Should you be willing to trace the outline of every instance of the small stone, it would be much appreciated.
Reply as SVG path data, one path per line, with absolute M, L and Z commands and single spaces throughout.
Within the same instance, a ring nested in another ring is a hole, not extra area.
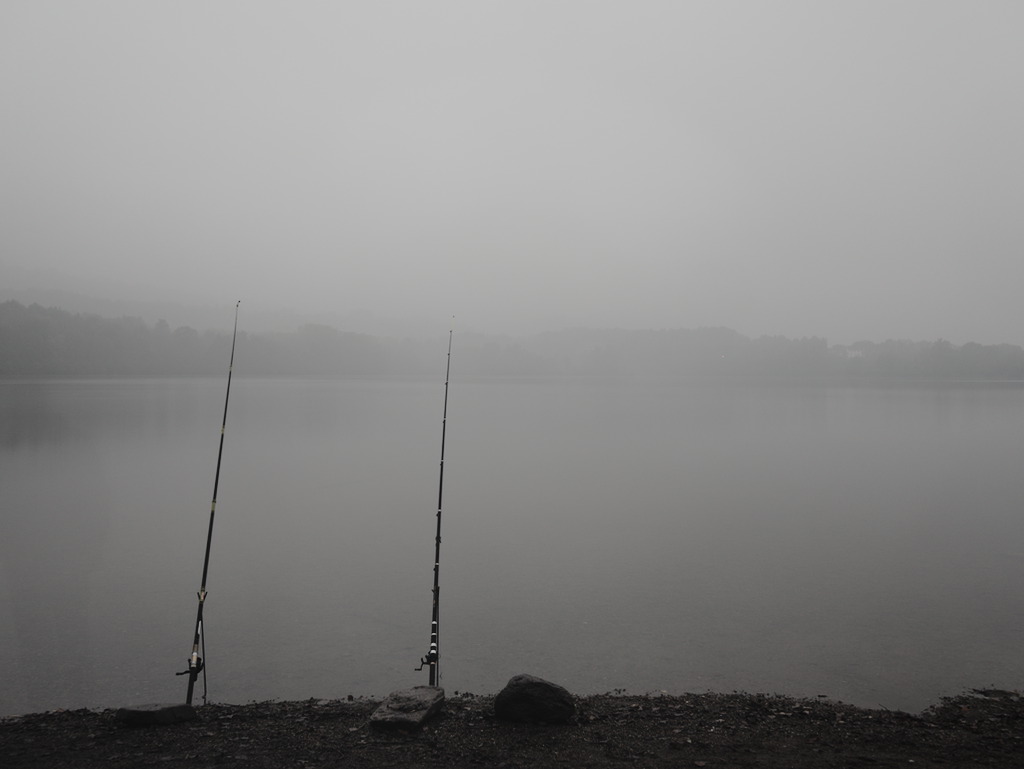
M 177 724 L 198 719 L 194 707 L 187 704 L 147 704 L 147 705 L 119 708 L 114 715 L 121 725 L 129 727 L 141 727 Z
M 521 674 L 513 677 L 496 697 L 494 704 L 496 717 L 507 720 L 548 723 L 564 723 L 570 720 L 575 713 L 575 704 L 571 695 L 564 687 L 541 678 L 526 674 Z

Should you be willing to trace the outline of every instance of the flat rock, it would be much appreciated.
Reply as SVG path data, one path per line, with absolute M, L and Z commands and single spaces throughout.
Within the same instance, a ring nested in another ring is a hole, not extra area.
M 416 686 L 411 688 L 392 692 L 370 716 L 370 725 L 378 727 L 389 727 L 409 729 L 419 728 L 423 723 L 438 712 L 443 705 L 445 694 L 443 688 L 427 686 Z
M 137 706 L 119 708 L 115 715 L 118 722 L 124 726 L 139 727 L 176 724 L 196 720 L 197 715 L 192 705 L 184 704 L 148 704 Z
M 570 693 L 564 687 L 541 678 L 526 674 L 521 674 L 513 677 L 496 697 L 494 703 L 495 716 L 505 720 L 547 723 L 564 723 L 570 720 L 575 713 L 575 703 Z

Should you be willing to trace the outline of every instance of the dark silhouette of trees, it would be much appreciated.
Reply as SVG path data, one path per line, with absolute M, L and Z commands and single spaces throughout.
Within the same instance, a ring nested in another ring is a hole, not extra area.
M 942 339 L 932 342 L 893 340 L 829 346 L 824 338 L 747 337 L 725 327 L 642 331 L 580 329 L 546 333 L 522 339 L 465 334 L 455 350 L 460 376 L 510 376 L 577 375 L 656 377 L 734 377 L 775 379 L 1024 380 L 1024 351 L 1019 346 L 970 343 L 958 346 Z M 187 326 L 172 329 L 162 320 L 151 327 L 136 317 L 107 318 L 9 301 L 0 304 L 0 376 L 137 376 L 218 375 L 225 373 L 231 343 L 230 332 L 200 331 Z M 392 339 L 344 332 L 329 326 L 308 324 L 291 333 L 251 334 L 239 329 L 236 371 L 268 376 L 411 375 L 443 373 L 445 340 Z

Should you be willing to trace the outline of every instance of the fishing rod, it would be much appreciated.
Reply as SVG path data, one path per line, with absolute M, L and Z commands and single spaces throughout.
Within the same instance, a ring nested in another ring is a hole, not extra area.
M 186 698 L 186 704 L 192 705 L 194 687 L 201 671 L 203 675 L 203 702 L 206 703 L 207 695 L 207 680 L 204 660 L 205 654 L 205 636 L 203 626 L 203 611 L 207 592 L 206 588 L 216 504 L 224 442 L 224 438 L 236 340 L 239 300 L 236 304 L 235 318 L 222 424 L 215 476 L 215 481 L 209 520 L 201 585 L 198 595 L 198 604 L 192 652 L 188 660 L 188 669 L 175 675 L 189 675 Z
M 450 329 L 447 359 L 442 430 L 441 453 L 439 480 L 438 503 L 436 522 L 435 555 L 432 596 L 432 617 L 429 652 L 421 660 L 417 670 L 421 670 L 425 665 L 429 666 L 429 686 L 437 686 L 440 680 L 438 644 L 439 640 L 439 559 L 440 553 L 445 441 L 452 338 L 453 330 Z

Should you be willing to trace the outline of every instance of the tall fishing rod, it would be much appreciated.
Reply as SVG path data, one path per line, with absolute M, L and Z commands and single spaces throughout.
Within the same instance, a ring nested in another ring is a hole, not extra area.
M 417 670 L 422 670 L 425 664 L 429 666 L 429 686 L 437 686 L 440 680 L 439 661 L 439 562 L 441 539 L 441 527 L 444 469 L 444 461 L 446 426 L 452 338 L 453 330 L 450 329 L 447 359 L 442 431 L 440 469 L 439 476 L 438 504 L 436 520 L 435 554 L 432 595 L 432 617 L 429 652 L 421 660 Z
M 188 669 L 176 675 L 189 675 L 186 698 L 186 704 L 192 705 L 194 687 L 201 671 L 203 675 L 203 702 L 206 703 L 207 695 L 207 680 L 204 660 L 205 654 L 205 637 L 203 627 L 203 610 L 207 592 L 206 588 L 219 480 L 224 442 L 224 438 L 236 340 L 239 300 L 236 304 L 235 318 L 222 424 L 215 476 L 215 481 L 209 520 L 201 585 L 198 595 L 198 604 L 192 652 L 188 660 Z

